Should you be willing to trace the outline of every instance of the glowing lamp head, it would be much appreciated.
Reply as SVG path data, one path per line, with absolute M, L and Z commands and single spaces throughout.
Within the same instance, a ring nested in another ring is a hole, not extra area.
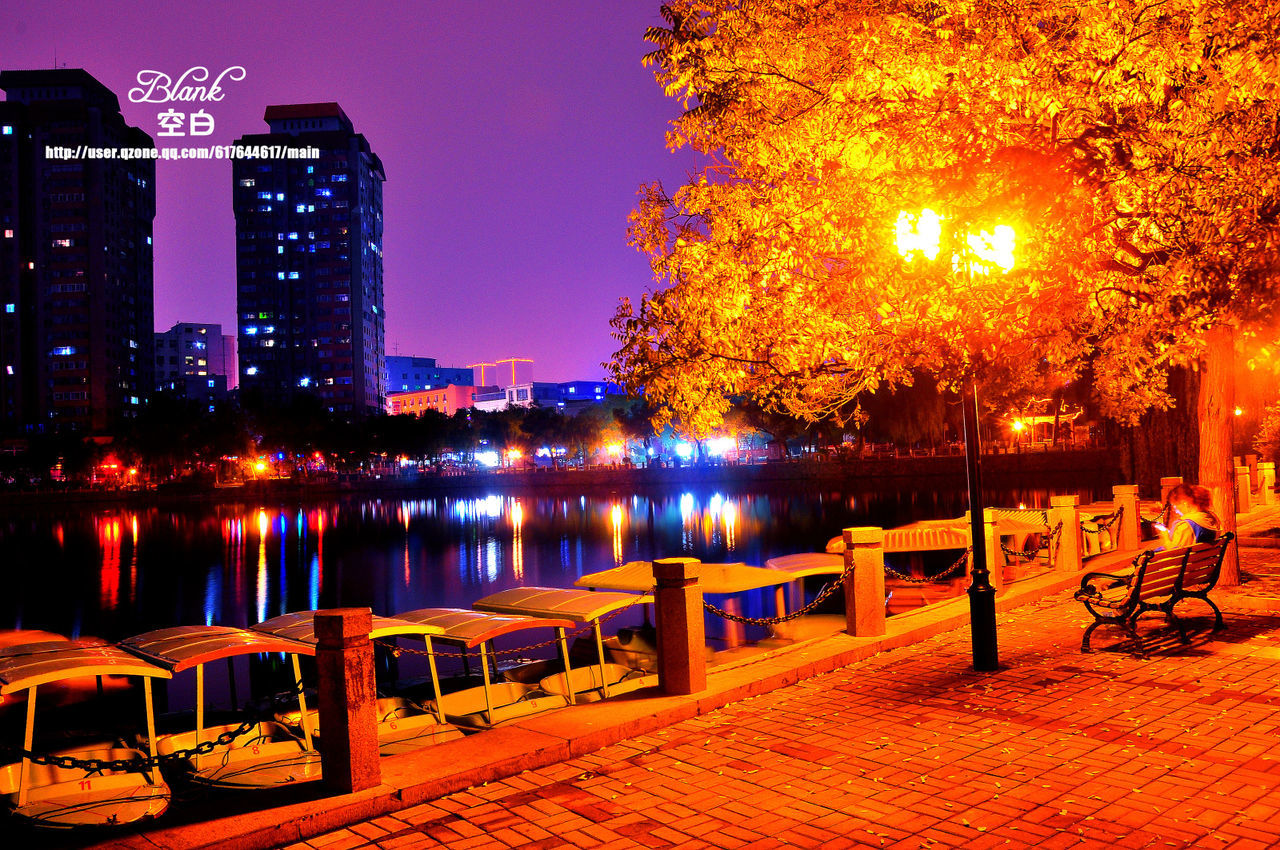
M 1238 407 L 1237 406 L 1234 410 L 1234 415 L 1236 416 L 1240 416 L 1244 413 L 1243 412 L 1242 408 Z
M 265 461 L 260 460 L 255 463 L 254 467 L 255 471 L 260 473 L 266 471 L 267 465 Z
M 1012 429 L 1016 432 L 1021 432 L 1025 427 L 1025 423 L 1020 420 L 1015 420 L 1012 424 Z
M 940 250 L 941 228 L 941 216 L 926 207 L 917 215 L 901 210 L 895 225 L 897 250 L 902 257 L 908 261 L 912 260 L 915 254 L 919 253 L 930 260 L 935 260 Z
M 622 444 L 618 443 L 611 443 L 606 448 L 607 454 L 611 456 L 617 456 L 621 454 L 622 450 Z

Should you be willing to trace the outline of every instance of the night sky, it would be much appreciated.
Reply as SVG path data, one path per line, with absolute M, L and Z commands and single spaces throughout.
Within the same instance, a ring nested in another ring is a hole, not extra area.
M 118 95 L 126 121 L 149 132 L 161 146 L 227 144 L 246 133 L 267 132 L 261 115 L 268 104 L 337 101 L 379 155 L 386 169 L 384 257 L 387 353 L 433 356 L 444 366 L 513 356 L 533 357 L 537 380 L 597 379 L 613 347 L 607 322 L 622 295 L 637 297 L 653 285 L 645 257 L 626 244 L 626 220 L 640 183 L 657 178 L 675 187 L 694 164 L 691 154 L 666 152 L 664 133 L 678 109 L 641 64 L 644 28 L 660 23 L 659 0 L 625 0 L 392 3 L 384 2 L 66 2 L 5 0 L 0 22 L 0 69 L 51 68 L 83 67 Z M 160 331 L 179 321 L 221 322 L 228 334 L 235 325 L 235 256 L 229 161 L 158 162 L 158 209 L 155 224 L 155 324 Z M 193 66 L 206 66 L 213 76 L 236 64 L 247 69 L 243 82 L 225 82 L 222 102 L 175 107 L 177 111 L 203 107 L 216 120 L 213 135 L 197 139 L 160 138 L 157 114 L 170 106 L 128 101 L 140 70 L 157 70 L 176 78 Z

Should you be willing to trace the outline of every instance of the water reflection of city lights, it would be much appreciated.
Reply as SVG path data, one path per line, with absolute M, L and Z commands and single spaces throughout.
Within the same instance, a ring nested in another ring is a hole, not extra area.
M 266 545 L 270 521 L 265 510 L 260 509 L 257 518 L 259 537 L 258 558 L 255 593 L 257 620 L 254 622 L 264 622 L 267 618 L 268 583 Z
M 512 505 L 511 512 L 513 530 L 512 561 L 513 576 L 517 581 L 522 581 L 524 577 L 523 550 L 523 528 L 524 510 L 520 500 L 515 500 Z
M 102 558 L 102 566 L 100 576 L 100 605 L 105 610 L 114 610 L 119 605 L 121 557 L 120 548 L 121 529 L 119 519 L 112 518 L 98 521 L 98 535 Z
M 725 530 L 725 542 L 727 550 L 731 552 L 736 549 L 736 535 L 737 515 L 738 513 L 737 506 L 731 501 L 725 503 L 722 514 Z
M 623 562 L 623 548 L 622 539 L 623 517 L 623 510 L 620 504 L 614 503 L 611 510 L 613 549 L 614 566 L 620 566 Z

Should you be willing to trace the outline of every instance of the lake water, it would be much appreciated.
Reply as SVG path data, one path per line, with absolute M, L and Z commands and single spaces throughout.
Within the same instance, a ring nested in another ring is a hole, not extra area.
M 409 498 L 356 498 L 298 505 L 225 504 L 188 509 L 88 508 L 74 514 L 0 517 L 5 592 L 0 595 L 0 629 L 43 629 L 71 636 L 98 636 L 112 641 L 165 626 L 202 623 L 247 626 L 288 611 L 341 606 L 368 606 L 381 615 L 428 606 L 468 607 L 478 598 L 509 587 L 528 585 L 570 586 L 579 576 L 630 561 L 684 555 L 711 562 L 740 561 L 761 566 L 768 557 L 820 549 L 844 527 L 864 525 L 891 527 L 911 521 L 961 515 L 967 504 L 962 490 L 898 490 L 891 482 L 879 488 L 695 489 L 665 492 L 555 496 L 485 492 Z M 989 497 L 1000 506 L 1045 507 L 1051 490 L 1000 490 Z M 745 613 L 772 614 L 768 593 L 747 599 Z

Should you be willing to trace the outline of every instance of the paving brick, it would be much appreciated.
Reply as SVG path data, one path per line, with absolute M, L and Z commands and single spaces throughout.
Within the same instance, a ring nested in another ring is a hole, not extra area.
M 1273 745 L 1280 723 L 1280 615 L 1243 606 L 1238 613 L 1226 600 L 1246 597 L 1249 586 L 1223 598 L 1229 628 L 1207 641 L 1207 619 L 1189 618 L 1198 631 L 1186 650 L 1159 621 L 1141 624 L 1154 649 L 1148 661 L 1119 652 L 1078 653 L 1078 636 L 1090 620 L 1065 593 L 999 615 L 1003 670 L 984 675 L 971 672 L 967 629 L 949 632 L 570 760 L 451 796 L 306 842 L 319 850 L 365 846 L 530 847 L 737 847 L 962 846 L 969 850 L 1001 846 L 1072 847 L 1263 847 L 1280 845 L 1280 762 Z M 1253 556 L 1255 571 L 1280 559 L 1272 553 Z

